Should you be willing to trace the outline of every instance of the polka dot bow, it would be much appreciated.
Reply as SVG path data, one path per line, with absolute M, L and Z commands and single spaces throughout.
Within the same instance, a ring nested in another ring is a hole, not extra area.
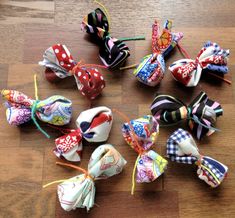
M 157 136 L 159 132 L 159 126 L 157 122 L 154 117 L 150 115 L 147 115 L 137 119 L 132 120 L 128 123 L 124 123 L 122 127 L 122 133 L 125 140 L 135 151 L 139 154 L 136 161 L 136 167 L 133 172 L 133 176 L 134 178 L 136 168 L 137 170 L 136 177 L 136 181 L 139 183 L 147 182 L 151 182 L 158 178 L 164 171 L 167 165 L 167 161 L 154 151 L 149 149 L 156 143 Z M 132 195 L 134 192 L 134 184 L 133 182 Z
M 55 140 L 56 148 L 53 150 L 57 157 L 61 158 L 65 158 L 66 160 L 73 161 L 81 161 L 82 143 L 82 138 L 89 142 L 103 142 L 107 140 L 111 129 L 113 119 L 112 112 L 108 107 L 101 106 L 84 111 L 79 115 L 76 121 L 77 129 L 61 129 L 61 131 L 66 134 L 60 137 Z
M 196 58 L 196 60 L 189 59 L 185 59 L 179 60 L 173 63 L 169 68 L 175 80 L 179 81 L 179 82 L 188 87 L 192 87 L 197 86 L 198 83 L 200 79 L 202 72 L 211 71 L 217 74 L 222 75 L 227 73 L 228 71 L 227 62 L 229 54 L 229 50 L 223 50 L 217 43 L 213 43 L 209 41 L 204 46 L 198 54 Z
M 40 120 L 47 123 L 59 126 L 61 126 L 69 123 L 71 119 L 72 103 L 70 100 L 62 96 L 56 95 L 50 97 L 44 100 L 34 100 L 26 95 L 18 91 L 12 90 L 3 90 L 1 94 L 3 98 L 7 101 L 5 104 L 7 108 L 6 112 L 7 120 L 11 125 L 20 125 L 25 123 L 33 119 L 35 115 Z
M 212 187 L 216 187 L 219 186 L 226 176 L 228 171 L 228 167 L 216 160 L 210 157 L 201 155 L 193 138 L 189 133 L 182 129 L 178 129 L 171 135 L 167 141 L 167 155 L 170 160 L 180 163 L 189 164 L 196 164 L 198 167 L 197 171 L 198 177 Z
M 104 65 L 111 69 L 116 68 L 122 64 L 130 55 L 130 53 L 129 49 L 123 42 L 123 40 L 119 40 L 110 36 L 109 29 L 109 23 L 107 17 L 103 11 L 99 8 L 96 9 L 96 10 L 90 13 L 86 16 L 84 18 L 81 25 L 82 30 L 87 32 L 88 33 L 96 40 L 100 47 L 99 56 Z
M 85 96 L 89 99 L 93 99 L 100 94 L 105 86 L 105 82 L 103 77 L 101 73 L 97 69 L 93 67 L 88 67 L 91 66 L 105 67 L 101 66 L 92 64 L 82 64 L 81 62 L 77 63 L 74 60 L 68 49 L 65 45 L 56 44 L 46 50 L 43 56 L 43 61 L 38 64 L 46 67 L 45 73 L 47 80 L 53 82 L 70 76 L 74 76 L 75 80 L 76 80 L 77 86 L 83 96 Z
M 188 106 L 176 98 L 169 95 L 157 95 L 154 100 L 151 106 L 151 111 L 154 117 L 159 121 L 164 124 L 172 124 L 177 123 L 182 120 L 187 119 L 188 124 L 193 133 L 200 139 L 205 135 L 209 136 L 217 130 L 214 126 L 217 118 L 223 114 L 223 110 L 220 104 L 208 98 L 205 92 L 201 92 Z
M 171 32 L 172 25 L 172 21 L 168 20 L 164 23 L 164 27 L 162 33 L 160 34 L 159 24 L 156 20 L 152 27 L 152 51 L 153 53 L 144 57 L 141 61 L 141 62 L 134 71 L 133 73 L 137 78 L 139 81 L 147 85 L 151 86 L 155 86 L 160 83 L 164 76 L 165 72 L 165 61 L 164 59 L 174 48 L 183 37 L 183 33 L 180 32 L 176 33 Z
M 84 173 L 67 180 L 58 185 L 57 191 L 60 204 L 63 209 L 67 211 L 74 210 L 77 208 L 85 208 L 89 211 L 94 205 L 95 193 L 95 187 L 94 180 L 106 179 L 117 174 L 121 173 L 122 170 L 126 163 L 126 161 L 116 149 L 112 145 L 108 144 L 104 144 L 95 149 L 90 158 L 87 171 L 79 167 L 72 165 L 67 164 L 59 163 L 58 164 L 72 167 L 83 172 Z M 50 185 L 51 184 L 46 185 L 46 186 Z

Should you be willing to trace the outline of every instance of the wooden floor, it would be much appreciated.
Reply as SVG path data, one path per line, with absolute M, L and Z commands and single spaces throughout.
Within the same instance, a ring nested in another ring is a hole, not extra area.
M 206 91 L 211 98 L 220 102 L 224 109 L 224 116 L 220 117 L 216 125 L 222 131 L 200 141 L 198 145 L 202 153 L 218 159 L 229 167 L 229 175 L 222 185 L 216 189 L 212 189 L 203 182 L 197 178 L 195 168 L 189 165 L 183 165 L 170 162 L 166 173 L 156 181 L 150 184 L 137 184 L 135 196 L 130 196 L 132 168 L 137 155 L 123 140 L 120 129 L 122 122 L 116 115 L 108 143 L 114 144 L 121 153 L 129 161 L 121 175 L 97 183 L 96 206 L 87 214 L 85 210 L 77 210 L 71 213 L 66 213 L 61 209 L 56 197 L 56 186 L 51 186 L 42 190 L 42 184 L 55 180 L 69 178 L 77 174 L 76 171 L 54 165 L 57 160 L 52 151 L 55 137 L 60 135 L 47 127 L 43 127 L 53 136 L 49 140 L 43 137 L 32 123 L 18 129 L 8 125 L 5 116 L 5 108 L 0 106 L 0 154 L 0 217 L 8 218 L 15 217 L 122 217 L 149 217 L 179 217 L 183 218 L 194 217 L 209 217 L 220 218 L 235 217 L 235 164 L 234 160 L 235 146 L 234 128 L 235 124 L 235 55 L 235 0 L 205 0 L 201 1 L 189 0 L 132 0 L 128 1 L 120 0 L 113 1 L 103 0 L 111 16 L 112 35 L 116 37 L 128 37 L 136 35 L 145 35 L 147 39 L 143 41 L 131 42 L 127 43 L 131 50 L 131 55 L 126 65 L 138 62 L 140 58 L 151 52 L 151 26 L 156 17 L 162 24 L 166 18 L 173 19 L 173 31 L 183 31 L 184 37 L 182 44 L 191 56 L 194 58 L 206 40 L 216 41 L 224 48 L 230 49 L 229 72 L 227 78 L 233 81 L 232 86 L 205 75 L 196 88 L 184 88 L 173 80 L 169 72 L 159 86 L 152 88 L 142 85 L 135 79 L 130 70 L 119 72 L 103 72 L 107 85 L 102 95 L 93 102 L 92 107 L 103 105 L 121 110 L 131 118 L 135 118 L 150 113 L 149 107 L 156 93 L 159 92 L 173 95 L 188 103 L 202 90 Z M 43 99 L 54 94 L 61 94 L 73 101 L 73 118 L 70 127 L 75 127 L 75 120 L 79 113 L 87 108 L 89 104 L 77 91 L 74 79 L 70 78 L 56 85 L 51 84 L 45 80 L 42 68 L 37 65 L 45 49 L 51 45 L 58 43 L 66 44 L 76 60 L 85 59 L 87 63 L 101 63 L 98 57 L 98 47 L 89 41 L 80 28 L 82 17 L 98 6 L 91 1 L 85 0 L 56 0 L 52 1 L 40 0 L 1 0 L 0 8 L 0 89 L 9 88 L 18 90 L 34 97 L 33 78 L 34 73 L 38 74 L 39 97 Z M 168 128 L 161 128 L 158 142 L 154 149 L 164 156 L 166 140 L 169 136 L 179 125 Z M 90 156 L 96 145 L 88 145 L 84 147 L 83 158 L 80 166 L 86 168 Z M 167 67 L 174 61 L 182 57 L 176 49 L 169 57 L 166 62 Z

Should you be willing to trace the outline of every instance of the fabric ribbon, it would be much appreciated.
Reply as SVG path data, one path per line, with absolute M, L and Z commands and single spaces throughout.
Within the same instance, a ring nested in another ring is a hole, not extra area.
M 56 147 L 54 150 L 55 155 L 60 158 L 64 158 L 69 161 L 81 161 L 82 146 L 83 147 L 82 143 L 82 139 L 83 139 L 89 142 L 103 142 L 107 140 L 112 126 L 113 117 L 112 112 L 109 108 L 102 106 L 84 111 L 79 115 L 76 121 L 77 129 L 61 129 L 61 132 L 65 134 L 55 140 Z
M 188 59 L 182 59 L 175 62 L 171 65 L 170 65 L 169 69 L 171 72 L 174 79 L 178 81 L 184 85 L 188 87 L 193 87 L 197 85 L 201 77 L 202 72 L 206 70 L 210 72 L 211 71 L 215 74 L 226 74 L 228 71 L 227 62 L 229 54 L 229 50 L 225 50 L 220 47 L 217 43 L 213 43 L 209 41 L 205 43 L 203 47 L 198 54 L 196 58 L 196 60 Z
M 226 176 L 228 171 L 228 167 L 216 160 L 210 157 L 201 155 L 197 146 L 194 140 L 190 134 L 186 131 L 182 129 L 178 129 L 171 135 L 167 141 L 167 155 L 170 160 L 180 163 L 191 164 L 196 164 L 198 167 L 197 171 L 198 177 L 212 187 L 216 187 L 220 185 L 220 184 Z
M 155 86 L 160 83 L 164 76 L 165 72 L 165 58 L 174 48 L 183 37 L 183 33 L 180 32 L 176 33 L 171 32 L 172 25 L 172 21 L 171 20 L 167 20 L 164 25 L 163 29 L 161 34 L 160 31 L 159 22 L 157 21 L 153 24 L 152 29 L 152 51 L 153 53 L 144 57 L 133 73 L 137 78 L 139 81 L 147 85 L 151 86 Z
M 154 117 L 150 115 L 146 115 L 142 117 L 123 124 L 122 129 L 122 133 L 125 140 L 138 154 L 133 172 L 132 179 L 132 194 L 134 193 L 135 183 L 135 172 L 136 170 L 136 180 L 138 183 L 151 182 L 158 178 L 164 171 L 167 165 L 167 161 L 162 157 L 154 151 L 150 149 L 156 142 L 159 131 L 159 127 L 158 123 Z
M 65 125 L 69 123 L 71 119 L 72 113 L 72 102 L 68 99 L 64 97 L 59 95 L 55 95 L 48 98 L 44 100 L 37 100 L 39 99 L 34 100 L 26 95 L 18 91 L 12 90 L 2 90 L 1 95 L 6 101 L 5 105 L 7 106 L 6 113 L 7 120 L 9 124 L 18 126 L 27 122 L 32 119 L 39 130 L 49 138 L 50 136 L 44 131 L 40 127 L 35 118 L 35 115 L 40 120 L 44 122 L 59 126 Z
M 57 191 L 60 204 L 63 209 L 67 211 L 75 210 L 77 208 L 86 208 L 88 212 L 94 205 L 95 193 L 95 186 L 94 182 L 97 180 L 106 179 L 117 174 L 121 173 L 124 166 L 127 162 L 121 155 L 112 145 L 108 144 L 104 144 L 95 149 L 90 158 L 87 171 L 79 167 L 72 165 L 58 162 L 57 164 L 68 166 L 74 168 L 83 172 L 85 174 L 81 174 L 70 179 L 64 180 L 55 181 L 48 184 L 42 187 L 46 187 L 54 183 L 63 182 L 58 185 Z
M 151 106 L 151 111 L 153 115 L 156 119 L 164 124 L 173 124 L 185 119 L 187 119 L 188 124 L 190 128 L 199 140 L 205 135 L 209 136 L 217 130 L 214 126 L 217 118 L 223 114 L 223 109 L 219 103 L 208 98 L 205 92 L 201 92 L 188 106 L 186 105 L 178 99 L 172 96 L 168 95 L 157 95 L 154 100 Z
M 59 80 L 70 76 L 74 76 L 78 88 L 82 95 L 87 97 L 89 99 L 94 99 L 101 93 L 105 86 L 105 82 L 102 74 L 94 67 L 105 68 L 107 67 L 99 65 L 91 64 L 83 64 L 82 61 L 76 63 L 73 58 L 68 49 L 65 45 L 59 44 L 55 44 L 47 49 L 44 53 L 43 57 L 43 61 L 39 61 L 39 65 L 46 67 L 45 74 L 46 78 L 51 82 L 55 82 Z
M 106 14 L 99 8 L 98 8 L 93 11 L 84 17 L 84 18 L 81 25 L 81 29 L 91 35 L 94 39 L 99 45 L 100 46 L 99 55 L 101 60 L 105 66 L 111 69 L 116 68 L 124 63 L 125 60 L 130 56 L 130 52 L 129 49 L 123 41 L 134 40 L 139 40 L 144 39 L 144 37 L 140 37 L 128 38 L 118 39 L 110 36 L 110 24 L 108 19 L 106 15 L 107 14 L 107 10 L 106 9 Z

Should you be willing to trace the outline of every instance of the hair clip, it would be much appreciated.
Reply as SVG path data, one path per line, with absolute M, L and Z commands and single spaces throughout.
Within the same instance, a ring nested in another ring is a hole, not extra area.
M 2 90 L 1 95 L 6 101 L 5 105 L 7 106 L 6 113 L 7 120 L 9 124 L 18 126 L 27 122 L 32 119 L 34 123 L 37 127 L 46 137 L 50 138 L 50 136 L 41 128 L 37 122 L 36 117 L 40 120 L 47 123 L 59 126 L 65 125 L 69 123 L 71 119 L 72 113 L 72 102 L 68 99 L 64 97 L 59 95 L 55 95 L 48 98 L 44 100 L 40 100 L 38 99 L 36 79 L 36 75 L 34 76 L 35 88 L 35 100 L 22 93 L 18 91 L 12 90 Z
M 166 20 L 164 27 L 161 33 L 160 32 L 159 22 L 157 20 L 152 26 L 152 54 L 150 54 L 146 56 L 142 59 L 138 65 L 133 65 L 125 67 L 119 68 L 122 69 L 127 69 L 131 68 L 136 67 L 136 68 L 133 73 L 137 78 L 139 81 L 147 85 L 151 86 L 155 86 L 160 83 L 164 76 L 165 72 L 165 58 L 174 48 L 183 37 L 183 33 L 180 32 L 176 33 L 171 32 L 172 25 L 172 21 L 170 20 Z
M 188 55 L 187 59 L 182 59 L 177 61 L 170 65 L 169 70 L 171 71 L 172 75 L 176 81 L 178 81 L 184 85 L 188 87 L 193 87 L 197 85 L 201 77 L 202 72 L 208 73 L 211 75 L 221 79 L 230 84 L 232 82 L 228 80 L 219 75 L 225 75 L 228 71 L 227 62 L 229 54 L 229 50 L 223 50 L 217 43 L 213 43 L 209 41 L 203 45 L 203 47 L 198 54 L 195 60 L 192 60 Z
M 55 143 L 56 147 L 54 150 L 55 155 L 60 158 L 63 158 L 69 161 L 81 161 L 82 147 L 83 149 L 82 140 L 84 139 L 89 142 L 103 142 L 107 140 L 112 126 L 113 117 L 112 112 L 109 108 L 102 106 L 89 109 L 81 112 L 76 121 L 77 129 L 68 129 L 58 128 L 64 135 L 56 139 L 55 138 Z
M 182 129 L 178 129 L 171 135 L 167 141 L 167 155 L 170 160 L 180 163 L 191 164 L 196 164 L 198 167 L 197 171 L 198 177 L 212 187 L 216 187 L 219 186 L 226 176 L 228 171 L 228 167 L 216 160 L 210 157 L 199 154 L 199 150 L 192 136 L 186 131 Z
M 151 111 L 154 117 L 160 122 L 164 124 L 174 124 L 180 121 L 187 119 L 189 127 L 199 140 L 205 135 L 209 136 L 216 131 L 219 131 L 214 126 L 217 118 L 223 114 L 223 109 L 219 103 L 208 98 L 205 92 L 201 92 L 188 106 L 182 102 L 180 100 L 169 95 L 162 95 L 160 94 L 156 96 L 151 106 Z
M 157 179 L 165 170 L 167 165 L 167 161 L 153 150 L 150 150 L 151 148 L 156 142 L 159 131 L 159 127 L 158 123 L 152 115 L 146 115 L 140 118 L 133 120 L 129 121 L 128 117 L 117 110 L 113 110 L 120 114 L 126 121 L 122 127 L 122 133 L 124 138 L 128 145 L 130 145 L 138 154 L 133 170 L 132 179 L 132 187 L 131 194 L 134 195 L 135 183 L 135 179 L 137 183 L 142 183 L 146 182 L 147 183 L 151 182 Z M 136 180 L 135 178 L 136 175 Z
M 112 145 L 108 144 L 104 144 L 95 149 L 90 158 L 88 166 L 88 171 L 75 165 L 58 162 L 55 164 L 71 167 L 84 173 L 79 175 L 72 178 L 64 180 L 60 180 L 49 183 L 43 186 L 44 188 L 53 184 L 63 182 L 58 185 L 57 191 L 60 204 L 63 209 L 67 211 L 75 210 L 77 208 L 86 208 L 88 212 L 94 205 L 95 191 L 95 186 L 94 182 L 97 180 L 106 179 L 117 174 L 121 173 L 125 164 L 128 162 L 124 159 L 121 155 Z
M 55 44 L 46 50 L 43 56 L 44 60 L 39 62 L 39 65 L 46 67 L 45 72 L 46 79 L 51 82 L 54 82 L 59 80 L 70 76 L 74 76 L 78 88 L 82 95 L 87 97 L 89 99 L 95 99 L 101 92 L 105 86 L 105 82 L 103 77 L 101 73 L 95 67 L 103 68 L 107 68 L 104 66 L 93 64 L 84 64 L 83 61 L 76 63 L 73 58 L 68 49 L 65 45 L 59 44 Z
M 118 67 L 124 63 L 126 59 L 130 56 L 130 52 L 128 47 L 125 45 L 123 41 L 138 40 L 146 39 L 144 37 L 122 38 L 118 39 L 110 36 L 110 18 L 109 14 L 107 10 L 103 5 L 96 1 L 95 2 L 97 3 L 105 10 L 103 11 L 99 8 L 96 9 L 84 17 L 84 18 L 81 25 L 81 29 L 89 34 L 96 40 L 100 47 L 99 54 L 100 58 L 104 65 L 111 69 L 117 68 Z

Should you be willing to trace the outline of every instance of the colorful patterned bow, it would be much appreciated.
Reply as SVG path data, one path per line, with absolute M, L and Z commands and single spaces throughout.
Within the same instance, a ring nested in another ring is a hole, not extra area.
M 144 39 L 144 37 L 125 38 L 121 39 L 117 39 L 113 37 L 110 36 L 110 24 L 108 19 L 104 12 L 99 8 L 97 8 L 97 9 L 86 16 L 84 18 L 81 25 L 82 30 L 85 31 L 90 34 L 98 43 L 100 47 L 99 56 L 104 65 L 111 69 L 115 68 L 119 66 L 130 56 L 130 52 L 128 47 L 123 43 L 123 41 L 134 40 Z M 105 10 L 105 11 L 107 15 L 107 10 Z
M 135 170 L 137 169 L 136 177 L 136 181 L 139 183 L 147 182 L 148 183 L 153 181 L 159 177 L 164 171 L 167 165 L 167 161 L 154 151 L 153 150 L 149 150 L 156 142 L 159 131 L 159 127 L 158 123 L 152 115 L 146 115 L 141 118 L 133 120 L 129 122 L 123 124 L 122 129 L 122 133 L 125 140 L 138 154 L 133 172 L 132 179 L 132 194 L 134 193 L 135 183 Z
M 171 160 L 179 163 L 192 164 L 196 164 L 198 167 L 197 171 L 198 177 L 212 187 L 216 187 L 220 185 L 220 184 L 226 176 L 228 171 L 228 167 L 216 160 L 210 157 L 201 155 L 194 140 L 190 134 L 186 131 L 182 129 L 178 129 L 170 136 L 167 142 L 167 155 Z
M 164 28 L 161 34 L 160 33 L 160 29 L 159 24 L 156 20 L 152 27 L 152 48 L 153 54 L 148 55 L 144 57 L 141 61 L 141 62 L 134 71 L 133 73 L 137 78 L 139 81 L 147 85 L 151 86 L 155 86 L 160 83 L 164 76 L 165 72 L 165 61 L 164 59 L 174 48 L 183 37 L 183 33 L 180 32 L 176 33 L 172 33 L 171 31 L 172 25 L 172 21 L 168 20 L 164 23 Z
M 229 50 L 223 50 L 217 43 L 213 43 L 209 41 L 208 41 L 197 55 L 196 60 L 189 59 L 185 59 L 179 60 L 173 63 L 169 68 L 174 78 L 178 81 L 184 85 L 188 87 L 193 87 L 197 85 L 200 79 L 203 70 L 213 71 L 215 74 L 226 74 L 228 71 L 227 62 L 229 54 Z
M 46 67 L 45 74 L 48 81 L 54 82 L 60 79 L 62 79 L 70 76 L 74 76 L 75 80 L 76 80 L 77 86 L 83 96 L 85 96 L 89 99 L 93 99 L 100 94 L 105 86 L 105 82 L 103 77 L 101 73 L 94 67 L 107 68 L 99 65 L 91 64 L 83 64 L 81 61 L 77 63 L 74 60 L 68 49 L 65 45 L 57 44 L 48 48 L 45 52 L 43 56 L 43 61 L 38 64 Z
M 157 95 L 154 100 L 151 106 L 151 111 L 155 118 L 163 123 L 168 124 L 172 124 L 188 118 L 188 124 L 193 133 L 200 139 L 205 135 L 209 136 L 217 130 L 214 125 L 218 116 L 222 115 L 223 111 L 222 107 L 219 103 L 209 99 L 205 92 L 201 92 L 188 106 L 176 98 L 169 95 Z
M 112 112 L 108 107 L 101 106 L 84 111 L 79 115 L 76 121 L 76 126 L 77 124 L 78 129 L 60 129 L 65 135 L 62 136 L 56 139 L 55 142 L 56 147 L 54 150 L 55 155 L 60 158 L 64 158 L 70 161 L 81 161 L 82 143 L 82 138 L 89 142 L 103 142 L 107 140 L 111 129 L 113 119 Z
M 57 162 L 57 164 L 71 167 L 83 172 L 85 174 L 81 174 L 70 179 L 64 180 L 55 181 L 48 184 L 42 187 L 46 187 L 54 183 L 63 182 L 58 185 L 57 191 L 60 204 L 63 209 L 67 211 L 75 210 L 77 208 L 87 208 L 88 212 L 92 208 L 94 204 L 95 192 L 95 187 L 94 180 L 106 179 L 117 174 L 121 173 L 124 166 L 127 162 L 121 155 L 113 146 L 109 144 L 98 146 L 92 154 L 89 162 L 87 171 L 79 167 L 69 164 Z
M 55 95 L 48 98 L 44 100 L 37 100 L 39 99 L 34 100 L 26 95 L 18 91 L 12 90 L 3 90 L 1 94 L 3 98 L 7 101 L 5 105 L 7 106 L 6 112 L 7 120 L 9 124 L 18 126 L 31 120 L 32 119 L 39 130 L 49 138 L 50 136 L 44 131 L 40 127 L 35 118 L 35 115 L 40 120 L 44 122 L 59 126 L 61 126 L 69 123 L 71 118 L 72 112 L 72 102 L 68 99 L 64 97 L 59 95 Z

